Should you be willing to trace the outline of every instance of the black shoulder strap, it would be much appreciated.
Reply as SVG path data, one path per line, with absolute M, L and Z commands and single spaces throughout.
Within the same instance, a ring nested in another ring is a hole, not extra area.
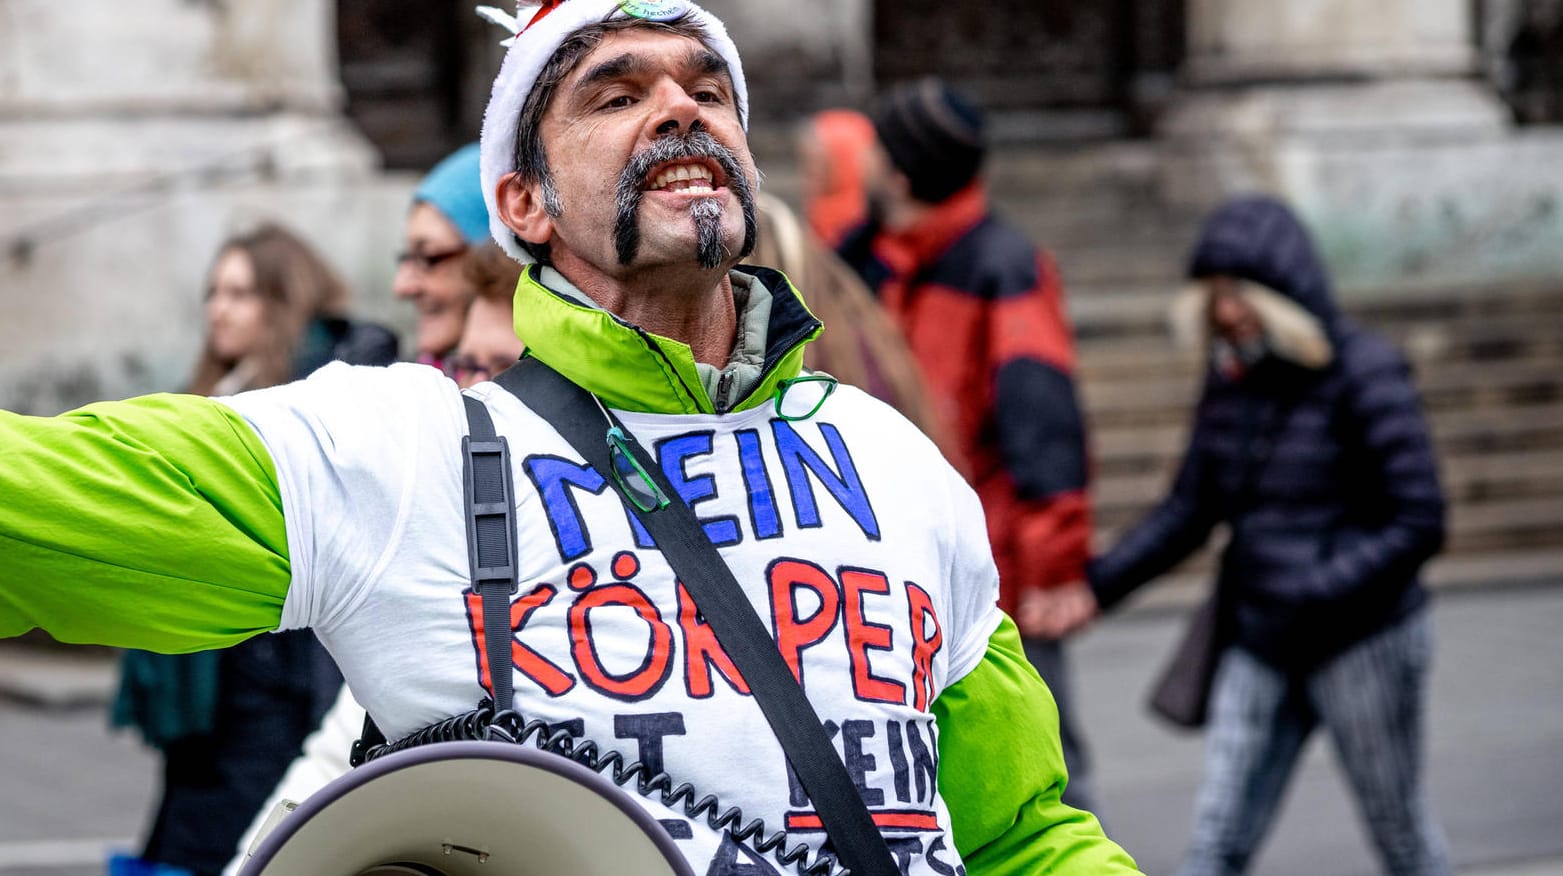
M 462 441 L 464 489 L 471 587 L 481 600 L 486 660 L 491 680 L 495 713 L 510 709 L 513 701 L 513 667 L 510 650 L 510 599 L 518 591 L 517 534 L 513 513 L 515 503 L 507 440 L 497 434 L 486 406 L 479 400 L 462 395 L 469 431 Z M 350 766 L 358 767 L 368 759 L 371 750 L 388 742 L 371 717 L 366 714 L 360 738 L 353 743 L 349 758 Z
M 463 440 L 464 482 L 471 589 L 481 598 L 486 654 L 496 713 L 511 709 L 513 699 L 511 647 L 510 599 L 517 591 L 517 532 L 513 514 L 514 494 L 507 441 L 497 435 L 485 404 L 463 394 L 470 432 Z
M 670 502 L 649 512 L 625 495 L 623 486 L 612 475 L 614 466 L 605 437 L 609 425 L 623 427 L 595 403 L 591 395 L 537 359 L 527 357 L 494 379 L 547 421 L 618 491 L 626 506 L 634 511 L 695 601 L 697 607 L 752 692 L 823 823 L 839 860 L 857 876 L 897 876 L 899 871 L 864 802 L 799 683 L 775 646 L 774 640 L 692 512 L 637 441 L 625 431 L 627 448 Z

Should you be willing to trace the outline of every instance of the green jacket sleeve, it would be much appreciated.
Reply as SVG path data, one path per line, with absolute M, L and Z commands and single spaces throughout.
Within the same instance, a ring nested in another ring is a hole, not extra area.
M 1060 742 L 1056 707 L 1049 691 L 1024 657 L 1018 631 L 1007 617 L 991 638 L 985 655 L 978 667 L 941 693 L 932 706 L 940 730 L 938 777 L 941 792 L 950 810 L 955 843 L 970 876 L 1003 876 L 1041 874 L 1096 876 L 1140 873 L 1131 856 L 1105 836 L 1095 815 L 1066 806 L 1060 801 L 1067 779 Z
M 280 496 L 273 464 L 258 436 L 234 411 L 210 399 L 181 395 L 158 395 L 93 405 L 56 417 L 30 417 L 0 412 L 0 638 L 40 628 L 64 642 L 102 644 L 167 652 L 185 652 L 224 646 L 277 627 L 291 576 Z

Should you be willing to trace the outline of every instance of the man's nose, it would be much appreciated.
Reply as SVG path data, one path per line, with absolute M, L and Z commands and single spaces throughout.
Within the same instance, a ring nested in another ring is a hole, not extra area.
M 691 97 L 685 89 L 677 83 L 669 81 L 659 84 L 653 96 L 656 112 L 654 116 L 654 136 L 660 136 L 679 133 L 687 133 L 699 122 L 702 106 Z

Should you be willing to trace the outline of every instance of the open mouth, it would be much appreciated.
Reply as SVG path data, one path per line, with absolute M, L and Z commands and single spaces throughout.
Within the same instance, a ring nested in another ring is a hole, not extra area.
M 726 183 L 724 175 L 719 165 L 708 159 L 680 159 L 656 166 L 647 176 L 646 191 L 661 191 L 697 194 L 711 194 Z

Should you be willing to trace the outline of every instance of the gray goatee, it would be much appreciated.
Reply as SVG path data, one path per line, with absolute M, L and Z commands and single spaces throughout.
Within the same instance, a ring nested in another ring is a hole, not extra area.
M 725 183 L 737 197 L 744 215 L 745 235 L 739 256 L 746 256 L 753 250 L 758 233 L 753 193 L 734 153 L 702 129 L 692 128 L 687 136 L 668 135 L 654 141 L 651 146 L 632 157 L 622 174 L 616 192 L 615 245 L 620 264 L 629 265 L 638 254 L 641 238 L 638 211 L 644 195 L 641 186 L 653 168 L 667 162 L 692 158 L 708 158 L 717 162 L 726 177 Z M 715 197 L 696 200 L 691 209 L 698 236 L 695 257 L 702 268 L 715 268 L 731 255 L 721 238 L 722 205 Z

